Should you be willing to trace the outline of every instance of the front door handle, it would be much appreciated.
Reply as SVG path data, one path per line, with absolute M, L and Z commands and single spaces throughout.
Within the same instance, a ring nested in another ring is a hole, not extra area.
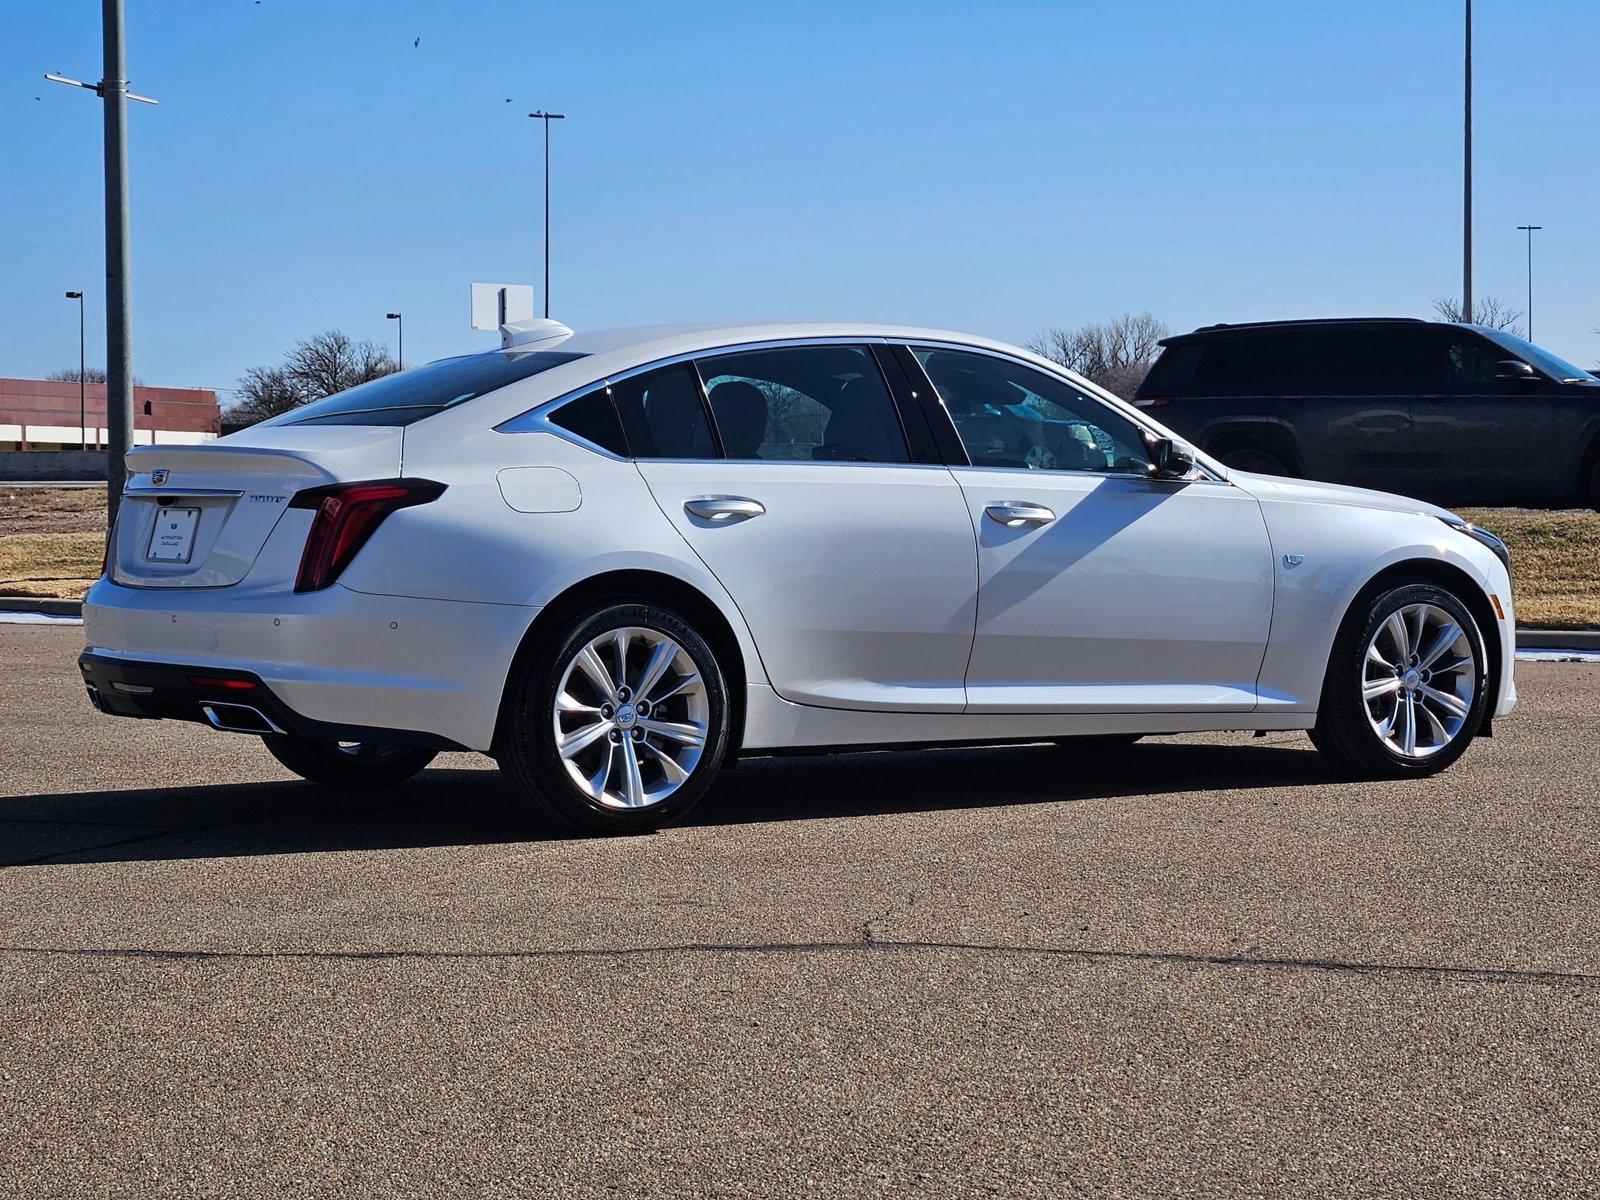
M 985 514 L 991 519 L 1009 528 L 1018 528 L 1030 525 L 1044 525 L 1056 520 L 1056 514 L 1050 509 L 1042 505 L 1026 502 L 1009 501 L 990 504 L 985 509 Z
M 720 524 L 729 524 L 749 519 L 763 514 L 766 510 L 760 502 L 749 498 L 724 496 L 699 498 L 686 501 L 683 506 L 686 512 L 692 516 Z

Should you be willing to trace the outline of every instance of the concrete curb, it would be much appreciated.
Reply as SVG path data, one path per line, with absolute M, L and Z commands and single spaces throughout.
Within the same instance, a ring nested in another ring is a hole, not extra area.
M 63 616 L 80 617 L 82 613 L 82 602 L 73 600 L 21 597 L 0 597 L 0 612 L 19 612 Z
M 1600 630 L 1558 630 L 1518 629 L 1516 640 L 1519 649 L 1547 649 L 1600 650 Z
M 1516 642 L 1519 649 L 1600 650 L 1600 629 L 1563 630 L 1518 629 Z M 82 615 L 82 601 L 20 597 L 0 597 L 0 612 L 18 612 L 77 617 Z

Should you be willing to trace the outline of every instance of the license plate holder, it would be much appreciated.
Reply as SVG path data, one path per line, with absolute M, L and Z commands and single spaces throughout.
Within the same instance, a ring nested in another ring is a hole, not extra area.
M 153 530 L 145 558 L 150 561 L 187 563 L 191 561 L 200 508 L 196 507 L 162 507 L 157 509 Z

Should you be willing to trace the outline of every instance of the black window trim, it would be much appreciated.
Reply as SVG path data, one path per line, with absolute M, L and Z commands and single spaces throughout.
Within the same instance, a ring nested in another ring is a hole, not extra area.
M 700 379 L 698 360 L 743 352 L 811 346 L 859 346 L 873 351 L 905 432 L 911 423 L 894 373 L 884 369 L 874 346 L 892 352 L 940 451 L 938 461 L 894 463 L 856 462 L 828 462 L 822 465 L 848 467 L 943 468 L 972 466 L 954 424 L 912 350 L 918 348 L 954 350 L 989 356 L 1041 372 L 1082 391 L 1153 436 L 1166 436 L 1134 408 L 1111 400 L 1064 373 L 1055 363 L 1047 366 L 1027 358 L 967 342 L 927 337 L 899 337 L 877 334 L 854 336 L 834 335 L 739 342 L 678 353 L 632 366 L 569 390 L 493 427 L 499 433 L 543 432 L 556 436 L 615 461 L 771 463 L 769 459 L 729 460 L 722 456 L 722 446 L 701 377 L 701 398 L 719 457 L 637 459 L 631 451 L 626 459 L 593 444 L 546 420 L 549 413 L 563 404 L 643 374 L 688 361 Z M 1227 479 L 1197 456 L 1200 475 L 1190 480 L 1173 482 L 1229 484 Z M 1147 478 L 1117 473 L 1061 471 L 1100 478 Z M 987 470 L 1028 471 L 1024 468 L 983 467 Z M 908 449 L 914 444 L 907 433 Z
M 876 334 L 859 336 L 837 335 L 774 339 L 706 347 L 654 359 L 590 381 L 539 404 L 494 426 L 495 431 L 504 434 L 535 432 L 547 433 L 619 462 L 642 461 L 688 463 L 718 462 L 771 463 L 780 460 L 762 459 L 729 460 L 724 456 L 720 433 L 711 412 L 698 361 L 720 356 L 764 350 L 809 347 L 847 346 L 865 348 L 879 368 L 910 451 L 913 439 L 906 433 L 907 421 L 891 373 L 884 370 L 875 348 L 893 346 L 893 339 Z M 601 388 L 609 389 L 636 376 L 688 362 L 700 384 L 701 401 L 717 450 L 718 457 L 669 458 L 665 457 L 640 459 L 630 451 L 626 459 L 594 444 L 547 420 L 551 412 L 567 403 L 584 397 Z M 926 463 L 914 460 L 899 463 L 828 461 L 818 465 L 846 467 L 941 467 L 949 465 L 939 460 Z M 792 460 L 802 464 L 809 460 Z

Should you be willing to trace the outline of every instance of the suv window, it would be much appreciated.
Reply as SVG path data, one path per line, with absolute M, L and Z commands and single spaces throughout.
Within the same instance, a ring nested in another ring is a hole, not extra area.
M 915 354 L 951 416 L 973 465 L 1118 473 L 1148 473 L 1149 457 L 1139 425 L 1061 379 L 1012 361 L 976 353 L 930 348 L 914 348 Z
M 1417 329 L 1374 328 L 1309 330 L 1226 337 L 1178 348 L 1201 351 L 1194 359 L 1186 394 L 1205 397 L 1256 396 L 1366 396 L 1410 394 L 1426 390 L 1436 372 L 1429 368 L 1426 340 Z M 1145 389 L 1152 394 L 1175 394 L 1153 385 Z
M 1483 394 L 1497 391 L 1495 376 L 1497 363 L 1508 356 L 1497 347 L 1479 337 L 1463 333 L 1434 339 L 1434 369 L 1429 383 L 1419 391 L 1452 394 Z
M 807 346 L 732 353 L 698 360 L 713 417 L 728 459 L 897 463 L 909 462 L 906 440 L 894 406 L 873 355 L 862 346 Z
M 585 356 L 577 352 L 508 350 L 489 352 L 444 359 L 402 372 L 394 373 L 300 407 L 276 419 L 280 424 L 319 424 L 403 426 L 560 365 Z
M 637 458 L 718 458 L 718 453 L 704 408 L 699 379 L 691 365 L 684 363 L 624 379 L 609 389 L 633 456 Z

